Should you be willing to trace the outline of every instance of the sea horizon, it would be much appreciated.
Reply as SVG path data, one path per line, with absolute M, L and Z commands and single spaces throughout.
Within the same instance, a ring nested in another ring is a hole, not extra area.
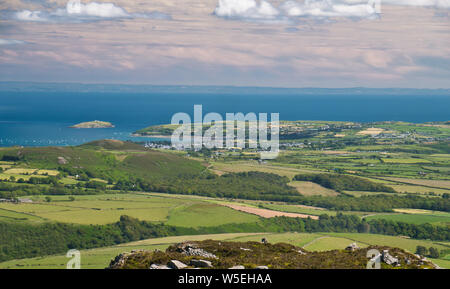
M 288 89 L 252 87 L 152 86 L 114 85 L 110 86 L 77 84 L 69 87 L 64 84 L 15 85 L 7 85 L 1 81 L 0 90 L 0 146 L 60 146 L 77 145 L 99 139 L 113 139 L 139 141 L 149 141 L 153 139 L 131 136 L 134 131 L 150 126 L 170 123 L 172 115 L 181 111 L 193 115 L 193 106 L 197 104 L 203 105 L 203 113 L 216 112 L 224 116 L 228 112 L 280 113 L 280 120 L 343 121 L 366 123 L 384 121 L 399 121 L 419 123 L 449 120 L 450 90 L 395 89 L 370 89 L 366 88 L 334 89 L 309 88 L 299 89 Z M 94 120 L 108 121 L 114 124 L 116 128 L 98 129 L 74 129 L 69 127 L 75 124 Z

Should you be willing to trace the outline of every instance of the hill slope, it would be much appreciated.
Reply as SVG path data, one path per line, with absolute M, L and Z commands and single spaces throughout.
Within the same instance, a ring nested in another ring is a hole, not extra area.
M 204 268 L 225 269 L 238 266 L 242 269 L 254 269 L 259 267 L 265 269 L 365 269 L 370 258 L 367 257 L 368 251 L 373 249 L 382 252 L 379 259 L 381 268 L 386 269 L 398 268 L 403 269 L 413 269 L 436 268 L 431 262 L 397 248 L 374 246 L 362 249 L 357 248 L 353 250 L 335 250 L 323 252 L 308 252 L 298 247 L 284 243 L 275 244 L 252 242 L 229 242 L 206 240 L 205 241 L 185 242 L 170 246 L 165 252 L 159 251 L 137 251 L 118 255 L 110 264 L 109 269 L 167 269 L 167 267 L 175 269 L 190 268 Z

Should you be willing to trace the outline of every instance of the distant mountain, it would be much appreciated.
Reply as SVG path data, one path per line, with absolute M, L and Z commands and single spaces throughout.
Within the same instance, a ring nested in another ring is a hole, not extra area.
M 103 92 L 126 93 L 166 93 L 189 94 L 195 93 L 198 94 L 209 94 L 213 93 L 220 94 L 238 93 L 243 95 L 248 94 L 260 94 L 301 95 L 314 94 L 337 95 L 372 95 L 376 94 L 383 95 L 450 95 L 450 89 L 422 89 L 400 88 L 365 88 L 361 87 L 349 88 L 288 88 L 266 87 L 246 87 L 224 86 L 200 86 L 178 85 L 170 86 L 148 85 L 110 84 L 92 84 L 70 83 L 49 83 L 27 82 L 0 82 L 0 92 Z

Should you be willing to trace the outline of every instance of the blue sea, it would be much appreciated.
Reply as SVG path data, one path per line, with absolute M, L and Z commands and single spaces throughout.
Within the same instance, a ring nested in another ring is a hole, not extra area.
M 25 146 L 58 146 L 77 145 L 99 139 L 112 139 L 142 141 L 148 141 L 148 138 L 132 137 L 131 133 L 139 129 L 152 125 L 170 123 L 172 115 L 178 112 L 183 112 L 193 115 L 193 104 L 203 104 L 203 113 L 218 112 L 224 116 L 228 112 L 280 113 L 280 120 L 330 120 L 363 122 L 386 121 L 403 121 L 419 123 L 424 122 L 450 120 L 450 95 L 446 92 L 421 91 L 403 92 L 384 90 L 368 90 L 363 93 L 353 90 L 328 91 L 324 90 L 298 90 L 256 89 L 252 90 L 232 89 L 152 89 L 126 90 L 96 92 L 95 88 L 79 91 L 75 88 L 68 89 L 44 89 L 10 90 L 0 91 L 0 146 L 20 145 Z M 68 127 L 78 123 L 93 120 L 112 121 L 116 128 L 102 129 L 73 129 Z

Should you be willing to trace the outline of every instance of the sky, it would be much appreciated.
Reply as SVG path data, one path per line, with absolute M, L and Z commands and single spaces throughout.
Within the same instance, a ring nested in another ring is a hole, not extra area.
M 299 87 L 357 87 L 450 88 L 450 0 L 176 0 L 69 0 L 0 0 L 0 81 L 66 82 L 170 85 L 220 85 L 243 86 Z

